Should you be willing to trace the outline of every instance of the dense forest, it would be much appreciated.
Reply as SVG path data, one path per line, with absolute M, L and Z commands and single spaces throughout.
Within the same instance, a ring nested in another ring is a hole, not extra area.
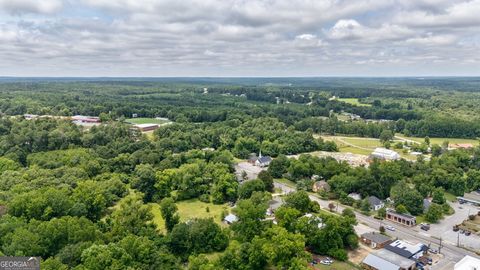
M 354 167 L 331 158 L 319 158 L 307 153 L 318 151 L 339 151 L 336 143 L 322 139 L 318 134 L 338 134 L 380 138 L 387 132 L 424 137 L 477 138 L 480 134 L 480 122 L 478 116 L 480 94 L 474 89 L 475 83 L 465 79 L 333 79 L 187 79 L 13 79 L 5 78 L 0 81 L 0 256 L 41 256 L 43 269 L 184 269 L 199 270 L 220 269 L 243 270 L 268 269 L 306 269 L 313 253 L 327 255 L 342 261 L 347 260 L 347 252 L 358 247 L 358 237 L 352 227 L 357 223 L 352 210 L 336 215 L 322 209 L 308 195 L 315 177 L 323 178 L 333 189 L 318 195 L 367 211 L 364 201 L 354 202 L 347 194 L 358 191 L 364 198 L 374 195 L 382 199 L 393 198 L 395 209 L 416 215 L 423 214 L 423 198 L 433 197 L 433 206 L 424 216 L 434 222 L 450 211 L 444 194 L 460 195 L 480 188 L 480 148 L 450 151 L 444 146 L 425 144 L 432 149 L 430 159 L 419 158 L 414 163 L 403 159 L 386 163 L 374 159 L 368 167 Z M 224 206 L 239 219 L 228 227 L 210 218 L 181 219 L 180 203 L 193 200 L 213 206 Z M 273 158 L 268 169 L 249 181 L 238 181 L 234 164 L 260 152 Z M 273 182 L 282 177 L 297 184 L 298 190 L 283 197 L 284 204 L 275 211 L 276 223 L 267 214 L 274 190 Z M 135 114 L 139 117 L 163 117 L 174 123 L 162 126 L 149 135 L 132 128 L 125 120 Z M 78 115 L 99 116 L 103 124 L 86 128 L 56 116 Z M 360 120 L 339 120 L 341 112 L 361 116 Z M 344 102 L 339 98 L 358 98 L 364 106 Z M 24 118 L 24 114 L 49 115 L 30 120 Z M 160 209 L 161 227 L 153 209 Z M 297 159 L 286 156 L 301 153 Z

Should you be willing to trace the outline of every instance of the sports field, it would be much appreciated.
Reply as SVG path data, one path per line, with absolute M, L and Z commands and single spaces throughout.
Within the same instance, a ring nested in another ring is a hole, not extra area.
M 371 104 L 361 103 L 358 98 L 339 98 L 336 100 L 343 102 L 354 105 L 358 106 L 362 106 L 369 107 L 371 106 Z
M 133 124 L 162 124 L 170 122 L 170 121 L 166 119 L 148 118 L 129 118 L 131 119 L 126 119 L 125 122 Z

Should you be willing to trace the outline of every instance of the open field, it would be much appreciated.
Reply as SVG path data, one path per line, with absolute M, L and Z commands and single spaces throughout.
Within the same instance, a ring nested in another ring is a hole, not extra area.
M 472 139 L 452 138 L 430 138 L 430 143 L 432 144 L 436 144 L 441 145 L 444 141 L 448 141 L 450 143 L 470 143 L 475 146 L 479 145 L 480 141 L 478 140 Z M 416 137 L 410 137 L 404 136 L 398 133 L 394 135 L 397 137 L 402 138 L 420 143 L 424 143 L 424 138 Z
M 358 98 L 339 98 L 336 100 L 343 102 L 354 105 L 358 106 L 362 106 L 369 107 L 372 105 L 370 104 L 361 103 Z
M 335 261 L 334 263 L 330 265 L 326 265 L 318 264 L 313 267 L 313 269 L 320 270 L 345 270 L 360 269 L 350 264 L 343 262 Z
M 200 201 L 196 199 L 191 199 L 193 200 L 180 201 L 176 203 L 178 208 L 178 213 L 180 217 L 180 221 L 186 221 L 190 219 L 197 218 L 213 218 L 217 224 L 223 225 L 221 218 L 221 214 L 224 210 L 228 210 L 229 208 L 226 204 L 222 205 L 218 205 L 210 203 L 205 203 Z M 157 225 L 159 230 L 164 231 L 165 229 L 165 224 L 160 211 L 160 207 L 158 203 L 151 203 L 152 210 L 151 210 L 154 217 L 154 221 Z M 209 212 L 206 211 L 207 207 L 209 208 Z
M 133 124 L 162 124 L 170 122 L 170 121 L 165 119 L 149 118 L 129 118 L 131 119 L 126 119 L 125 122 Z

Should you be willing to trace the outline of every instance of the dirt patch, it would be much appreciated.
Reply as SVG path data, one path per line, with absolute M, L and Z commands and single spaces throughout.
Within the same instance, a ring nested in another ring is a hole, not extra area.
M 350 261 L 355 264 L 359 265 L 368 255 L 370 253 L 374 250 L 362 244 L 360 244 L 358 248 L 355 250 L 349 252 L 348 255 L 349 261 Z

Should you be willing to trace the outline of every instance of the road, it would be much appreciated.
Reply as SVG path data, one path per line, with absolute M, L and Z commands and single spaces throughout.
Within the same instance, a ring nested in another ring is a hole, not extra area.
M 421 242 L 435 249 L 439 250 L 440 239 L 431 237 L 416 227 L 405 227 L 399 224 L 385 220 L 378 220 L 355 211 L 356 217 L 358 222 L 368 226 L 369 227 L 374 230 L 378 230 L 381 225 L 390 225 L 395 227 L 396 231 L 388 231 L 388 235 L 409 241 Z M 474 257 L 479 257 L 474 253 L 469 251 L 455 246 L 450 243 L 443 241 L 440 251 L 444 258 L 445 263 L 452 261 L 457 262 L 462 259 L 466 254 Z M 280 189 L 286 193 L 293 192 L 297 189 L 283 183 L 275 182 L 275 187 Z M 328 205 L 332 201 L 323 200 L 316 196 L 310 195 L 310 199 L 319 203 L 322 208 L 328 209 Z M 431 269 L 442 269 L 445 265 L 443 263 L 434 265 Z M 345 207 L 339 204 L 336 204 L 337 212 L 342 212 Z

